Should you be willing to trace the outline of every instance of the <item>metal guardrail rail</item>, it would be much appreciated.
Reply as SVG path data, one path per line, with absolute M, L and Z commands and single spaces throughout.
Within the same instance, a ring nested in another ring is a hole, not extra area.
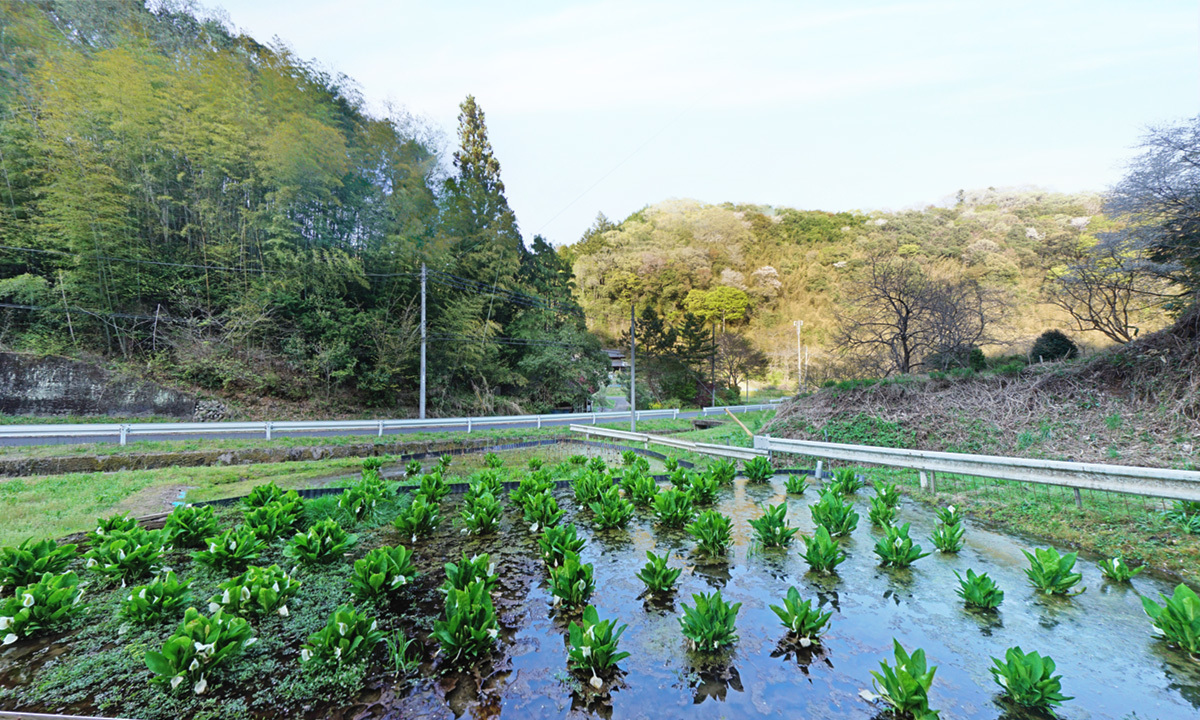
M 387 430 L 452 428 L 465 427 L 466 433 L 482 427 L 532 423 L 539 428 L 546 424 L 560 424 L 575 421 L 595 423 L 624 420 L 630 417 L 630 411 L 611 411 L 607 412 L 443 418 L 328 421 L 205 422 L 156 423 L 34 424 L 0 426 L 0 439 L 33 438 L 115 438 L 123 446 L 130 437 L 143 435 L 248 434 L 258 434 L 269 440 L 279 433 L 327 432 L 340 431 L 346 434 L 375 434 L 381 437 Z M 636 411 L 637 420 L 650 419 L 678 418 L 681 411 L 674 409 Z M 742 412 L 777 408 L 777 404 L 730 406 L 731 411 Z M 697 413 L 704 415 L 723 413 L 726 407 L 704 407 Z
M 755 436 L 753 446 L 763 452 L 797 454 L 821 459 L 913 469 L 921 472 L 921 488 L 936 490 L 936 473 L 943 473 L 1069 487 L 1075 490 L 1078 504 L 1078 490 L 1098 490 L 1178 500 L 1200 501 L 1200 472 L 1182 470 L 966 454 L 844 444 Z
M 584 425 L 572 424 L 569 429 L 589 437 L 595 436 L 640 443 L 661 445 L 703 454 L 742 460 L 747 460 L 757 457 L 767 457 L 769 451 L 689 441 L 677 438 L 588 426 Z

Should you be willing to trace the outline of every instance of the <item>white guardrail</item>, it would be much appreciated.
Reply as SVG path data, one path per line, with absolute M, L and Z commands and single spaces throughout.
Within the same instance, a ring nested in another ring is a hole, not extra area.
M 442 418 L 328 421 L 208 422 L 153 423 L 37 424 L 0 426 L 0 439 L 37 438 L 115 438 L 123 446 L 129 437 L 155 435 L 259 434 L 270 441 L 277 433 L 340 432 L 347 434 L 375 434 L 381 437 L 387 430 L 418 429 L 464 428 L 467 433 L 482 427 L 532 423 L 539 429 L 545 424 L 562 424 L 575 421 L 597 422 L 616 422 L 630 419 L 630 411 L 610 411 L 608 412 Z M 739 413 L 776 408 L 778 403 L 752 405 L 707 407 L 694 412 L 699 415 L 724 413 L 726 409 Z M 682 412 L 674 409 L 637 411 L 637 420 L 650 419 L 678 418 Z
M 569 427 L 571 431 L 581 433 L 588 437 L 601 437 L 639 443 L 661 445 L 703 454 L 743 460 L 768 456 L 768 451 L 762 450 L 689 441 L 668 436 L 661 436 L 573 424 Z
M 753 445 L 762 452 L 796 454 L 821 459 L 913 469 L 920 473 L 921 488 L 936 491 L 936 472 L 1068 487 L 1075 489 L 1076 503 L 1080 504 L 1079 489 L 1107 491 L 1178 500 L 1200 501 L 1200 472 L 1170 469 L 979 455 L 855 445 L 755 436 Z

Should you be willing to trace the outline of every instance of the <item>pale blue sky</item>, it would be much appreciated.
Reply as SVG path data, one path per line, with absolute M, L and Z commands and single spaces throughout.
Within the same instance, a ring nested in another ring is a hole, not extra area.
M 557 244 L 575 241 L 600 210 L 616 221 L 647 204 L 675 197 L 782 205 L 806 209 L 893 209 L 938 202 L 960 189 L 1032 185 L 1063 191 L 1103 190 L 1119 178 L 1146 127 L 1200 114 L 1200 10 L 1195 0 L 1045 0 L 890 2 L 653 2 L 644 0 L 588 2 L 405 2 L 389 0 L 209 0 L 226 11 L 230 22 L 264 42 L 277 35 L 299 55 L 355 78 L 370 106 L 380 113 L 389 102 L 430 120 L 453 146 L 458 102 L 471 92 L 483 108 L 510 202 L 527 239 L 539 232 Z

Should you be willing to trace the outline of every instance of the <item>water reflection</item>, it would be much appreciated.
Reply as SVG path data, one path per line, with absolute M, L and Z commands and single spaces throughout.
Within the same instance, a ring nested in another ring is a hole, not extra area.
M 815 663 L 822 665 L 832 670 L 834 666 L 831 659 L 831 653 L 825 646 L 817 644 L 804 648 L 784 639 L 771 654 L 771 658 L 782 658 L 786 660 L 794 660 L 803 674 L 808 678 L 811 666 Z
M 1004 626 L 1003 621 L 998 611 L 994 609 L 968 608 L 964 608 L 964 613 L 973 619 L 979 628 L 981 635 L 985 637 L 991 637 L 994 631 L 1001 630 Z
M 706 665 L 695 669 L 690 677 L 690 686 L 693 691 L 693 704 L 700 704 L 711 698 L 716 701 L 724 702 L 730 689 L 740 693 L 744 691 L 740 675 L 736 667 L 730 664 Z

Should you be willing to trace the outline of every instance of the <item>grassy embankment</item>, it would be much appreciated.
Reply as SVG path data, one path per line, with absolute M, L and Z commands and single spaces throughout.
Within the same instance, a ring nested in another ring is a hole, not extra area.
M 73 473 L 0 479 L 0 513 L 6 520 L 0 527 L 0 546 L 13 545 L 28 537 L 59 537 L 91 528 L 96 518 L 125 511 L 139 516 L 168 509 L 185 491 L 187 501 L 203 501 L 244 495 L 255 485 L 271 481 L 286 489 L 335 484 L 358 473 L 361 458 L 338 458 L 334 459 L 205 467 L 178 467 L 150 470 L 131 470 L 102 473 Z M 303 447 L 379 441 L 375 436 L 348 436 L 342 437 L 259 439 L 213 439 L 131 443 L 124 448 L 114 444 L 69 445 L 4 448 L 0 455 L 22 453 L 50 456 L 70 454 L 122 454 L 269 447 Z M 500 443 L 571 435 L 566 428 L 544 428 L 539 430 L 497 429 L 466 433 L 418 433 L 401 436 L 387 436 L 383 439 L 422 442 L 486 438 Z M 689 420 L 656 420 L 639 422 L 639 429 L 652 432 L 685 430 L 691 426 Z M 755 413 L 739 416 L 753 428 L 761 425 L 770 414 Z M 697 432 L 698 439 L 712 438 L 729 430 L 724 427 Z M 465 458 L 456 460 L 454 469 L 473 467 L 475 463 Z M 679 457 L 703 463 L 704 457 L 679 452 Z M 608 426 L 627 430 L 627 423 Z

